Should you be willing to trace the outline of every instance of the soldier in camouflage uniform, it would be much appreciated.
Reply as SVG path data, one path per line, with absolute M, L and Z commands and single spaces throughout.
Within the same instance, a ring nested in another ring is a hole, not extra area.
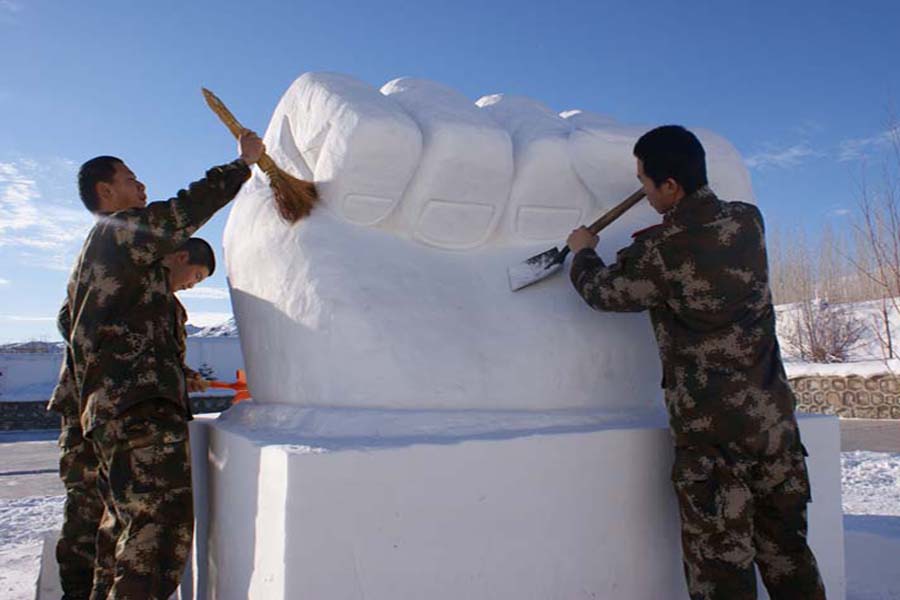
M 114 576 L 115 560 L 114 549 L 118 533 L 99 526 L 104 513 L 104 503 L 98 484 L 99 464 L 91 442 L 84 438 L 78 414 L 78 401 L 73 384 L 71 362 L 67 353 L 61 367 L 58 383 L 53 392 L 48 409 L 58 412 L 62 418 L 60 441 L 60 475 L 66 490 L 63 524 L 56 553 L 60 571 L 60 583 L 66 600 L 88 599 L 92 589 L 96 589 L 96 597 L 106 597 Z M 199 238 L 191 238 L 177 250 L 163 259 L 171 293 L 190 288 L 212 274 L 215 269 L 215 258 L 211 245 Z M 185 377 L 187 392 L 206 391 L 208 384 L 201 375 L 187 366 L 185 361 L 187 312 L 174 295 L 175 318 L 177 350 Z M 69 338 L 69 308 L 65 304 L 60 312 L 58 323 L 64 340 Z M 107 526 L 115 526 L 115 519 L 108 519 Z
M 172 292 L 187 290 L 215 273 L 215 254 L 209 243 L 202 239 L 194 237 L 188 240 L 177 250 L 162 261 L 169 272 L 170 288 Z M 186 327 L 188 316 L 186 309 L 178 299 L 173 295 L 176 331 L 176 351 L 182 365 L 188 392 L 197 392 L 206 391 L 209 387 L 209 382 L 198 372 L 186 365 Z
M 672 478 L 680 509 L 684 568 L 691 600 L 743 600 L 756 598 L 755 561 L 772 600 L 821 600 L 826 596 L 813 554 L 807 544 L 807 503 L 811 500 L 805 457 L 794 412 L 795 400 L 785 375 L 775 331 L 775 318 L 768 281 L 763 222 L 759 209 L 747 203 L 720 201 L 707 185 L 704 148 L 693 134 L 679 126 L 665 126 L 645 134 L 635 146 L 639 177 L 651 205 L 664 216 L 661 224 L 635 234 L 633 243 L 618 253 L 616 263 L 606 266 L 594 250 L 598 239 L 584 228 L 575 229 L 567 241 L 574 255 L 570 277 L 578 293 L 595 309 L 620 312 L 649 311 L 660 351 L 665 396 L 675 448 Z
M 56 551 L 61 586 L 65 600 L 82 600 L 90 597 L 93 579 L 97 529 L 104 510 L 102 498 L 97 487 L 98 464 L 91 442 L 84 438 L 78 411 L 79 405 L 73 379 L 70 354 L 66 352 L 62 363 L 58 382 L 51 396 L 48 408 L 60 414 L 61 420 L 59 474 L 66 490 L 63 523 Z M 69 309 L 65 304 L 59 314 L 58 325 L 62 339 L 69 339 Z
M 209 170 L 204 178 L 168 201 L 147 204 L 143 186 L 121 160 L 101 156 L 83 165 L 78 179 L 84 205 L 101 217 L 87 237 L 69 280 L 67 299 L 68 319 L 71 325 L 67 351 L 78 401 L 80 421 L 85 437 L 91 441 L 99 466 L 98 486 L 106 504 L 98 541 L 107 533 L 114 541 L 114 567 L 98 562 L 99 581 L 107 569 L 113 570 L 109 598 L 167 598 L 177 587 L 190 548 L 193 522 L 190 458 L 187 423 L 191 416 L 186 400 L 186 383 L 176 337 L 178 312 L 163 259 L 235 196 L 264 149 L 260 138 L 248 131 L 240 139 L 241 159 Z M 104 598 L 102 585 L 93 591 L 92 598 Z

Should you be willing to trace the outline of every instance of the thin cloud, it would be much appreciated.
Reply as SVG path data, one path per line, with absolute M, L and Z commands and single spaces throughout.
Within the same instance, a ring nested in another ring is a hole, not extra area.
M 829 214 L 832 216 L 841 217 L 845 217 L 851 215 L 852 211 L 850 209 L 842 208 L 832 210 Z
M 7 285 L 11 284 L 10 280 L 4 278 L 0 278 L 0 286 Z
M 198 287 L 178 292 L 178 294 L 181 298 L 194 299 L 217 300 L 230 300 L 230 295 L 227 288 L 211 287 Z
M 800 143 L 784 149 L 769 149 L 752 155 L 747 158 L 745 162 L 749 168 L 763 170 L 769 168 L 779 168 L 783 169 L 795 167 L 802 164 L 806 159 L 820 155 L 815 151 L 806 143 Z
M 849 139 L 842 141 L 839 146 L 838 153 L 838 161 L 843 162 L 865 159 L 871 154 L 883 151 L 900 140 L 900 126 L 894 127 L 870 137 Z
M 0 0 L 0 23 L 16 24 L 18 15 L 22 10 L 22 6 L 20 3 L 13 0 Z
M 93 218 L 74 197 L 76 165 L 67 159 L 53 159 L 40 162 L 27 158 L 20 158 L 10 162 L 0 162 L 0 248 L 6 247 L 15 250 L 21 260 L 35 266 L 54 268 L 71 264 L 85 235 L 93 224 Z
M 791 128 L 791 131 L 802 138 L 806 138 L 821 133 L 825 128 L 820 122 L 813 120 L 806 120 Z

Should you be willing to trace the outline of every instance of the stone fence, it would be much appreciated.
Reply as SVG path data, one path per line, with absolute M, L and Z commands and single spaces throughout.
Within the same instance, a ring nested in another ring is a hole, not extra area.
M 809 376 L 793 378 L 790 382 L 798 399 L 798 410 L 806 412 L 830 414 L 848 418 L 887 419 L 900 419 L 900 377 L 889 374 L 869 377 L 855 376 Z

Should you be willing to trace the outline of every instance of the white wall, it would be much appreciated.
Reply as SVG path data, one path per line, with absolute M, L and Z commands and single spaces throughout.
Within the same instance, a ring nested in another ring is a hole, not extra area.
M 0 353 L 0 401 L 47 401 L 56 383 L 63 358 L 63 353 Z M 197 371 L 204 363 L 213 369 L 215 378 L 230 381 L 234 380 L 236 370 L 244 367 L 239 338 L 235 337 L 188 337 L 186 364 Z
M 214 370 L 214 379 L 234 381 L 236 369 L 243 369 L 243 357 L 241 353 L 240 340 L 236 337 L 188 337 L 187 344 L 186 361 L 189 367 L 199 371 L 201 365 L 207 365 Z
M 31 354 L 9 353 L 0 353 L 0 401 L 11 401 L 48 400 L 57 379 L 63 356 L 61 353 L 41 353 Z

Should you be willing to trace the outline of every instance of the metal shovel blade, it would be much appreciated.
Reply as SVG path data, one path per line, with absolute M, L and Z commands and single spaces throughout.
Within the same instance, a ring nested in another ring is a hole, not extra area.
M 542 280 L 560 270 L 569 251 L 569 246 L 564 246 L 562 250 L 555 248 L 534 256 L 519 264 L 508 268 L 508 274 L 511 291 L 516 291 Z M 638 189 L 624 200 L 609 210 L 589 226 L 587 228 L 589 232 L 595 235 L 617 219 L 645 196 L 643 189 Z
M 534 256 L 516 265 L 508 267 L 509 284 L 512 291 L 516 291 L 549 277 L 561 269 L 564 261 L 565 255 L 556 247 Z

